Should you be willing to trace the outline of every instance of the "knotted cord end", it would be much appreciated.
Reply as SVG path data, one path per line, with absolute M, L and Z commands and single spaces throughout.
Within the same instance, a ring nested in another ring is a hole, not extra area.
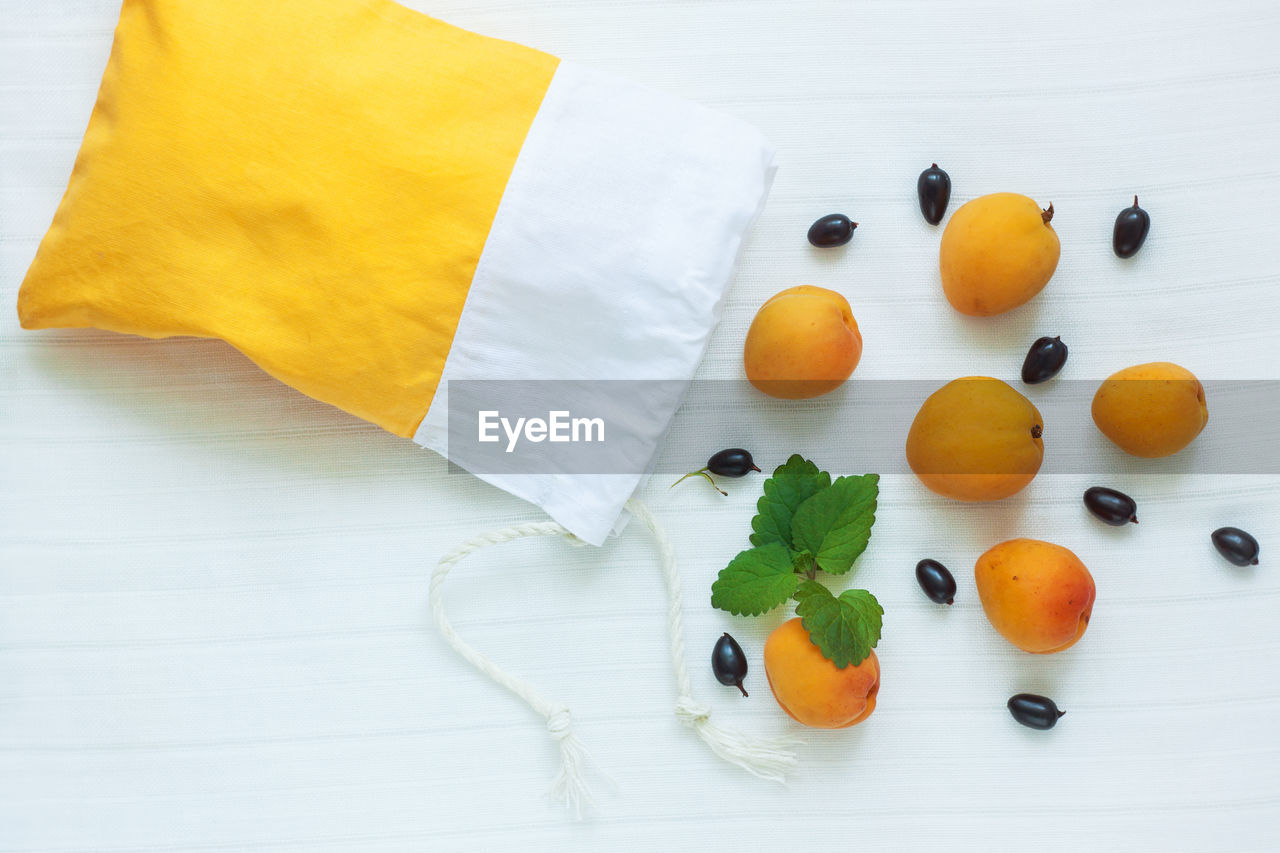
M 587 752 L 573 733 L 571 712 L 565 707 L 560 706 L 547 715 L 547 730 L 559 744 L 561 767 L 551 790 L 551 795 L 565 803 L 577 819 L 581 820 L 588 807 L 594 803 L 587 787 L 583 773 Z
M 710 722 L 711 709 L 686 695 L 679 698 L 675 706 L 675 714 L 683 724 L 693 729 L 699 736 L 717 755 L 759 777 L 780 783 L 785 782 L 786 774 L 799 763 L 794 749 L 803 743 L 801 739 L 790 736 L 774 738 L 757 738 L 733 729 L 721 727 Z

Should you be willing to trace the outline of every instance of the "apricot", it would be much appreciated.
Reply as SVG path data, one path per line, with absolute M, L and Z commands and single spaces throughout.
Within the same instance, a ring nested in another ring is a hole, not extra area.
M 747 376 L 753 386 L 768 395 L 784 399 L 804 399 L 819 396 L 837 388 L 853 373 L 862 355 L 863 341 L 847 299 L 839 293 L 819 287 L 803 285 L 781 291 L 762 305 L 749 328 L 744 347 L 744 363 Z
M 1052 205 L 1042 211 L 1034 200 L 1015 193 L 995 193 L 974 199 L 960 207 L 948 222 L 941 241 L 940 269 L 944 293 L 954 308 L 965 315 L 988 316 L 1004 313 L 1027 302 L 1044 288 L 1056 269 L 1060 254 L 1060 242 L 1050 223 L 1053 212 Z
M 812 727 L 833 729 L 848 727 L 863 721 L 873 712 L 880 683 L 879 660 L 873 652 L 859 664 L 840 668 L 826 658 L 812 641 L 800 618 L 794 618 L 777 627 L 767 639 L 764 649 L 764 662 L 767 679 L 776 700 L 786 713 L 799 722 Z
M 921 482 L 935 493 L 958 500 L 975 502 L 999 500 L 1017 493 L 1033 480 L 1043 461 L 1043 421 L 1034 404 L 1008 384 L 990 377 L 966 377 L 950 382 L 927 398 L 911 424 L 906 443 L 907 461 Z
M 983 610 L 993 627 L 1012 644 L 1025 651 L 1040 654 L 1059 652 L 1076 643 L 1084 633 L 1089 622 L 1095 598 L 1095 583 L 1089 571 L 1074 553 L 1065 547 L 1039 540 L 1020 538 L 1000 543 L 983 554 L 975 564 L 975 579 Z
M 1176 364 L 1165 362 L 1153 362 L 1130 367 L 1117 372 L 1104 381 L 1095 394 L 1092 404 L 1092 418 L 1101 432 L 1124 451 L 1137 457 L 1156 458 L 1172 455 L 1190 444 L 1203 429 L 1209 418 L 1203 385 L 1191 372 Z

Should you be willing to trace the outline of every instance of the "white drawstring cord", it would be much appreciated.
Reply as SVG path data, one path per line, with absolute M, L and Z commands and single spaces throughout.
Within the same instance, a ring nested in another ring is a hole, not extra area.
M 710 723 L 711 709 L 697 701 L 692 694 L 692 686 L 687 667 L 682 624 L 683 603 L 681 585 L 674 548 L 663 529 L 646 506 L 637 499 L 632 499 L 626 505 L 629 512 L 650 530 L 658 544 L 668 592 L 668 625 L 673 666 L 679 692 L 675 707 L 676 716 L 685 725 L 694 729 L 703 741 L 720 757 L 762 778 L 784 783 L 786 774 L 798 762 L 793 748 L 801 742 L 795 737 L 762 739 Z
M 580 818 L 591 798 L 582 775 L 586 752 L 573 733 L 569 709 L 541 698 L 526 682 L 508 674 L 458 636 L 444 612 L 442 586 L 450 570 L 465 557 L 481 548 L 531 536 L 559 536 L 575 546 L 587 545 L 558 523 L 549 521 L 517 525 L 480 535 L 460 544 L 440 560 L 430 579 L 429 598 L 432 618 L 445 641 L 477 669 L 514 693 L 546 719 L 548 730 L 560 746 L 561 768 L 552 791 Z M 711 709 L 695 700 L 686 663 L 682 621 L 682 594 L 674 550 L 662 527 L 642 503 L 632 498 L 626 508 L 650 530 L 658 544 L 669 598 L 668 621 L 673 665 L 679 693 L 675 706 L 676 717 L 685 725 L 693 729 L 716 754 L 758 776 L 781 783 L 797 760 L 793 748 L 800 741 L 793 737 L 760 739 L 710 723 Z
M 582 818 L 584 808 L 592 801 L 582 773 L 586 752 L 573 733 L 571 714 L 566 707 L 548 702 L 536 693 L 528 683 L 503 671 L 485 656 L 459 637 L 445 614 L 441 587 L 450 570 L 465 557 L 481 548 L 532 536 L 561 536 L 575 546 L 587 545 L 558 523 L 548 521 L 516 525 L 477 536 L 462 543 L 440 559 L 431 577 L 429 587 L 429 602 L 433 620 L 441 635 L 455 651 L 479 670 L 521 698 L 535 711 L 545 718 L 548 730 L 560 746 L 561 768 L 553 786 L 552 794 L 566 803 L 575 816 Z

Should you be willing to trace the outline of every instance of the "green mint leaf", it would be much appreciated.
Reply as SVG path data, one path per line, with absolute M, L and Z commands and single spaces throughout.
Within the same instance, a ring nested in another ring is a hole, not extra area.
M 863 553 L 868 545 L 877 505 L 879 475 L 867 475 L 840 477 L 829 487 L 813 495 L 795 509 L 791 522 L 792 547 L 812 552 L 819 568 L 834 575 L 849 572 L 857 557 Z
M 793 571 L 799 574 L 805 575 L 809 575 L 816 567 L 813 556 L 807 551 L 802 551 L 798 552 L 792 552 L 792 561 Z
M 763 486 L 764 493 L 757 503 L 757 514 L 752 521 L 751 544 L 758 546 L 779 543 L 789 548 L 793 546 L 792 533 L 792 518 L 798 507 L 813 496 L 828 488 L 831 483 L 830 475 L 818 469 L 814 463 L 795 454 L 784 464 L 777 468 Z
M 796 611 L 815 645 L 838 669 L 859 664 L 869 656 L 881 637 L 883 609 L 871 593 L 862 589 L 846 590 L 837 598 L 823 585 L 815 581 L 804 581 L 794 592 L 799 603 Z
M 738 615 L 759 615 L 778 606 L 792 596 L 801 578 L 794 573 L 791 553 L 787 547 L 776 542 L 741 552 L 721 571 L 712 586 L 711 602 L 714 607 Z

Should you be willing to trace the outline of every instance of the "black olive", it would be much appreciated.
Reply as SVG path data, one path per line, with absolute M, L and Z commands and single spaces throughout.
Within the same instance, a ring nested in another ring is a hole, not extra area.
M 858 223 L 852 221 L 846 216 L 842 214 L 830 214 L 815 221 L 808 231 L 808 241 L 817 248 L 831 248 L 845 245 L 851 240 Z
M 1113 231 L 1113 251 L 1121 258 L 1129 258 L 1137 254 L 1145 241 L 1150 228 L 1150 218 L 1148 212 L 1138 206 L 1138 199 L 1135 194 L 1133 206 L 1122 210 L 1116 218 Z
M 716 678 L 722 684 L 738 687 L 744 697 L 748 695 L 742 683 L 747 673 L 747 658 L 739 645 L 729 633 L 724 633 L 714 646 L 712 656 L 712 667 Z
M 709 460 L 706 466 L 699 470 L 687 473 L 674 483 L 672 487 L 690 477 L 699 476 L 705 478 L 720 494 L 728 496 L 726 492 L 718 486 L 708 472 L 729 477 L 741 477 L 752 471 L 760 472 L 760 468 L 756 466 L 749 451 L 738 448 L 731 448 L 716 453 Z
M 706 467 L 710 472 L 718 475 L 735 478 L 744 476 L 751 471 L 760 472 L 761 470 L 754 462 L 751 454 L 746 450 L 738 448 L 730 448 L 719 452 L 710 457 Z
M 917 183 L 920 208 L 925 220 L 933 225 L 939 224 L 944 217 L 949 201 L 951 190 L 951 182 L 948 173 L 938 167 L 934 162 L 931 167 L 920 174 Z
M 957 586 L 955 579 L 944 565 L 932 559 L 925 559 L 918 562 L 915 571 L 916 579 L 928 598 L 937 603 L 949 605 L 953 604 Z
M 1025 358 L 1021 371 L 1022 381 L 1026 384 L 1037 384 L 1047 381 L 1059 373 L 1065 364 L 1068 356 L 1068 346 L 1058 337 L 1039 337 L 1031 346 Z
M 1065 712 L 1059 710 L 1054 702 L 1049 698 L 1035 694 L 1021 693 L 1013 696 L 1008 700 L 1007 707 L 1015 720 L 1025 726 L 1036 729 L 1045 730 L 1053 728 L 1059 719 Z
M 1128 523 L 1137 523 L 1136 512 L 1136 501 L 1123 493 L 1113 489 L 1095 486 L 1086 490 L 1083 497 L 1084 505 L 1095 516 L 1107 524 L 1114 526 L 1122 526 Z
M 1222 556 L 1232 563 L 1238 566 L 1258 565 L 1259 561 L 1260 546 L 1255 538 L 1248 533 L 1238 528 L 1232 527 L 1225 527 L 1215 530 L 1210 536 L 1215 547 Z

